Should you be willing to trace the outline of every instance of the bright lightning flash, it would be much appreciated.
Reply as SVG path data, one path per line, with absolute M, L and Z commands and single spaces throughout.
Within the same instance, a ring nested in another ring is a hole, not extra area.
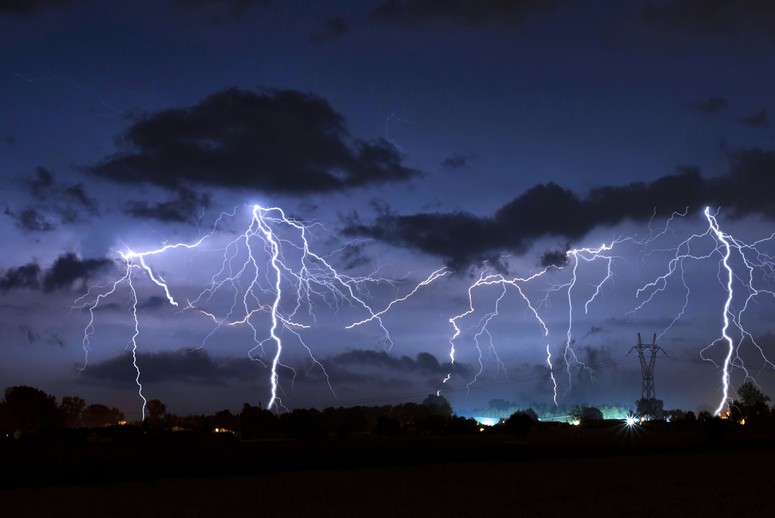
M 567 263 L 562 266 L 550 266 L 526 277 L 508 277 L 502 274 L 483 273 L 468 289 L 468 306 L 466 310 L 448 319 L 454 331 L 450 339 L 450 359 L 453 365 L 456 359 L 456 344 L 464 330 L 461 326 L 462 320 L 476 312 L 473 292 L 482 287 L 499 285 L 504 289 L 497 296 L 494 309 L 471 327 L 476 330 L 475 341 L 479 356 L 480 370 L 473 376 L 473 384 L 482 373 L 483 363 L 478 337 L 485 334 L 490 338 L 490 348 L 495 349 L 487 326 L 498 314 L 498 308 L 508 288 L 513 289 L 533 316 L 544 337 L 548 375 L 552 385 L 554 404 L 558 403 L 558 382 L 551 352 L 550 333 L 543 311 L 551 294 L 563 293 L 567 306 L 567 325 L 559 358 L 565 366 L 569 392 L 573 365 L 592 371 L 578 359 L 573 348 L 574 292 L 584 264 L 596 261 L 605 264 L 605 272 L 592 280 L 593 292 L 584 302 L 584 313 L 588 313 L 590 306 L 612 280 L 614 262 L 623 258 L 611 252 L 624 242 L 642 248 L 639 259 L 641 269 L 647 262 L 654 264 L 665 253 L 669 253 L 666 272 L 636 290 L 635 297 L 640 300 L 626 315 L 631 318 L 665 292 L 676 277 L 683 294 L 683 304 L 680 310 L 657 336 L 657 340 L 665 336 L 684 315 L 690 303 L 691 291 L 685 274 L 691 263 L 718 262 L 718 281 L 724 293 L 724 303 L 721 312 L 721 336 L 701 351 L 701 357 L 716 364 L 721 372 L 722 396 L 715 413 L 720 413 L 729 402 L 731 371 L 736 368 L 742 371 L 746 379 L 753 379 L 739 354 L 743 342 L 753 344 L 765 367 L 775 368 L 753 336 L 743 325 L 744 314 L 754 300 L 763 296 L 775 298 L 775 291 L 766 287 L 775 276 L 775 259 L 761 249 L 761 245 L 775 241 L 775 234 L 752 243 L 746 243 L 720 229 L 716 216 L 708 207 L 703 212 L 708 228 L 703 232 L 691 235 L 677 245 L 656 247 L 654 243 L 666 239 L 675 239 L 677 231 L 673 226 L 674 220 L 687 218 L 688 210 L 672 213 L 662 229 L 653 229 L 650 221 L 648 235 L 641 238 L 635 236 L 619 238 L 598 247 L 573 249 L 566 252 Z M 541 301 L 528 287 L 553 271 L 567 271 L 568 279 L 543 290 L 544 296 Z M 705 355 L 717 343 L 724 343 L 724 358 L 721 366 Z M 442 382 L 447 383 L 451 377 L 451 371 Z
M 267 408 L 284 407 L 280 395 L 280 367 L 297 374 L 291 366 L 282 363 L 283 351 L 288 342 L 286 332 L 304 349 L 315 367 L 319 368 L 325 377 L 332 392 L 333 386 L 324 367 L 304 340 L 302 332 L 315 324 L 315 309 L 322 304 L 334 311 L 344 308 L 367 315 L 346 328 L 351 328 L 373 322 L 378 326 L 388 347 L 392 346 L 391 337 L 381 317 L 395 306 L 413 296 L 416 292 L 449 272 L 443 268 L 435 271 L 406 294 L 389 301 L 382 310 L 374 311 L 370 304 L 370 288 L 379 285 L 398 285 L 396 281 L 377 276 L 377 271 L 368 276 L 354 277 L 338 272 L 327 257 L 316 253 L 310 248 L 311 230 L 316 224 L 308 225 L 287 216 L 281 208 L 253 205 L 250 222 L 245 230 L 224 245 L 217 245 L 223 219 L 235 217 L 237 211 L 220 214 L 211 232 L 190 243 L 167 244 L 157 249 L 140 252 L 129 249 L 119 253 L 124 267 L 123 275 L 113 282 L 92 288 L 75 302 L 77 307 L 88 311 L 89 318 L 83 334 L 84 363 L 82 370 L 87 367 L 95 329 L 95 311 L 107 297 L 114 296 L 120 287 L 125 286 L 130 290 L 131 312 L 134 331 L 128 344 L 136 374 L 138 393 L 143 402 L 142 415 L 144 420 L 146 404 L 137 357 L 138 341 L 141 327 L 138 315 L 137 281 L 142 274 L 162 292 L 170 305 L 197 312 L 216 324 L 202 342 L 201 347 L 219 330 L 235 326 L 247 326 L 253 335 L 253 345 L 248 354 L 251 359 L 265 365 L 266 347 L 270 347 L 270 399 Z M 215 251 L 221 253 L 220 269 L 211 276 L 206 288 L 193 298 L 172 294 L 185 292 L 183 285 L 172 287 L 151 263 L 154 258 L 168 254 L 175 250 L 203 253 Z M 225 310 L 216 303 L 216 296 L 230 300 Z M 268 331 L 262 331 L 261 316 L 268 319 Z

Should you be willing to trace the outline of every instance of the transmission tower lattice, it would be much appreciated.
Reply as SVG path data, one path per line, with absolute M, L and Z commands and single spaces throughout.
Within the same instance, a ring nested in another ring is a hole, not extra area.
M 642 396 L 639 402 L 639 413 L 654 416 L 659 410 L 659 405 L 656 398 L 654 382 L 654 375 L 657 353 L 661 351 L 663 354 L 667 355 L 663 348 L 659 347 L 656 343 L 656 334 L 653 335 L 653 339 L 651 344 L 643 344 L 640 333 L 638 333 L 638 344 L 631 349 L 628 354 L 630 354 L 633 350 L 638 352 L 639 356 L 642 373 Z M 648 351 L 651 354 L 647 358 Z

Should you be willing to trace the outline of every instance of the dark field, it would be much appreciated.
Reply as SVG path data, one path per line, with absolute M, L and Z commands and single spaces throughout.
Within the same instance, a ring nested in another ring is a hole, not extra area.
M 525 439 L 496 434 L 467 437 L 369 437 L 313 442 L 278 440 L 248 442 L 151 440 L 139 443 L 39 444 L 2 444 L 0 507 L 3 516 L 167 516 L 171 515 L 364 516 L 422 515 L 431 516 L 556 516 L 565 514 L 614 516 L 773 516 L 775 451 L 769 436 L 707 437 L 694 431 L 677 432 L 666 429 L 646 429 L 634 434 L 613 427 L 559 432 L 535 430 Z

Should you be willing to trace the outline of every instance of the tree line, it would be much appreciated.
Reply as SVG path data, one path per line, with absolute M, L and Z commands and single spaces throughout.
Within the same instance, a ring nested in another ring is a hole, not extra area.
M 431 394 L 420 403 L 406 403 L 393 405 L 316 409 L 297 409 L 280 415 L 246 402 L 238 414 L 225 409 L 212 414 L 180 416 L 167 411 L 166 405 L 157 399 L 147 401 L 145 421 L 127 425 L 125 415 L 116 408 L 97 403 L 88 405 L 84 399 L 76 396 L 65 396 L 58 404 L 55 397 L 37 388 L 26 386 L 13 386 L 5 389 L 4 398 L 0 405 L 0 432 L 4 438 L 46 433 L 53 434 L 69 430 L 101 430 L 122 427 L 140 432 L 186 432 L 201 436 L 210 436 L 214 433 L 222 436 L 250 440 L 282 436 L 303 440 L 313 440 L 331 437 L 346 438 L 354 434 L 371 434 L 394 436 L 405 433 L 458 434 L 478 434 L 485 429 L 474 419 L 455 415 L 449 402 L 442 396 Z M 760 425 L 775 426 L 775 407 L 768 406 L 770 398 L 749 380 L 737 389 L 738 398 L 731 402 L 729 413 L 721 417 L 729 423 L 755 427 Z M 494 429 L 521 435 L 526 434 L 539 421 L 546 420 L 547 409 L 537 405 L 540 414 L 532 408 L 520 408 L 506 400 L 494 399 L 478 418 L 498 413 L 499 425 Z M 674 422 L 686 422 L 719 420 L 708 412 L 695 413 L 678 409 L 662 411 L 662 402 L 657 400 L 644 403 L 639 400 L 635 406 L 651 408 L 650 419 Z M 554 410 L 550 417 L 555 417 L 557 412 L 566 412 L 565 417 L 576 424 L 612 419 L 612 411 L 623 412 L 623 407 L 595 407 L 588 404 Z

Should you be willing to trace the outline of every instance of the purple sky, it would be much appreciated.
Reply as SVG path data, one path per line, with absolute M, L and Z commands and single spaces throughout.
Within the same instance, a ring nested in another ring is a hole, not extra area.
M 553 402 L 553 387 L 545 350 L 552 354 L 559 403 L 634 404 L 641 390 L 638 359 L 630 351 L 638 336 L 656 333 L 669 356 L 658 358 L 656 392 L 668 408 L 715 409 L 722 397 L 722 366 L 727 348 L 722 338 L 727 279 L 723 243 L 709 234 L 703 208 L 712 206 L 722 230 L 747 244 L 771 237 L 775 215 L 775 151 L 769 114 L 775 103 L 775 8 L 770 2 L 677 0 L 641 2 L 376 0 L 372 1 L 184 0 L 99 2 L 84 0 L 21 0 L 0 6 L 0 149 L 3 250 L 0 266 L 0 381 L 116 405 L 133 417 L 141 408 L 129 349 L 134 331 L 131 290 L 125 282 L 96 309 L 86 369 L 82 336 L 91 316 L 78 301 L 90 286 L 107 288 L 126 273 L 121 251 L 143 252 L 174 243 L 191 243 L 213 231 L 200 248 L 151 256 L 147 262 L 180 301 L 197 299 L 225 264 L 244 265 L 248 248 L 226 246 L 250 227 L 252 204 L 278 208 L 310 226 L 310 248 L 350 279 L 373 274 L 396 283 L 351 283 L 376 312 L 442 266 L 450 271 L 383 316 L 393 347 L 376 323 L 345 329 L 369 313 L 351 300 L 318 292 L 297 314 L 305 329 L 286 326 L 279 378 L 282 401 L 288 407 L 415 402 L 440 389 L 460 413 L 498 397 L 523 405 Z M 175 413 L 204 412 L 270 401 L 270 370 L 249 357 L 256 342 L 249 326 L 220 326 L 199 311 L 175 307 L 142 269 L 132 269 L 140 328 L 136 352 L 145 397 L 162 399 Z M 774 355 L 771 241 L 733 250 L 728 265 L 734 269 L 730 335 L 735 345 L 732 387 L 742 384 L 746 369 L 773 396 L 775 376 L 765 357 Z M 519 292 L 494 285 L 473 290 L 474 312 L 460 319 L 454 368 L 450 364 L 451 318 L 468 310 L 468 287 L 484 273 L 525 278 L 552 264 L 559 265 L 521 288 L 548 328 L 548 336 Z M 244 276 L 199 305 L 223 320 L 250 283 Z M 252 303 L 272 305 L 271 255 L 257 236 L 251 243 L 262 285 Z M 558 264 L 568 249 L 598 246 L 631 236 L 599 259 Z M 300 234 L 278 226 L 288 262 L 297 259 Z M 271 334 L 267 311 L 251 320 L 259 343 Z M 633 312 L 650 295 L 637 290 L 672 270 L 647 305 Z M 296 299 L 285 296 L 277 310 L 292 315 Z M 263 349 L 269 366 L 277 346 L 270 340 Z M 612 273 L 585 312 L 585 306 L 607 275 L 609 259 Z M 670 263 L 679 254 L 709 257 Z M 288 275 L 283 289 L 297 287 Z

